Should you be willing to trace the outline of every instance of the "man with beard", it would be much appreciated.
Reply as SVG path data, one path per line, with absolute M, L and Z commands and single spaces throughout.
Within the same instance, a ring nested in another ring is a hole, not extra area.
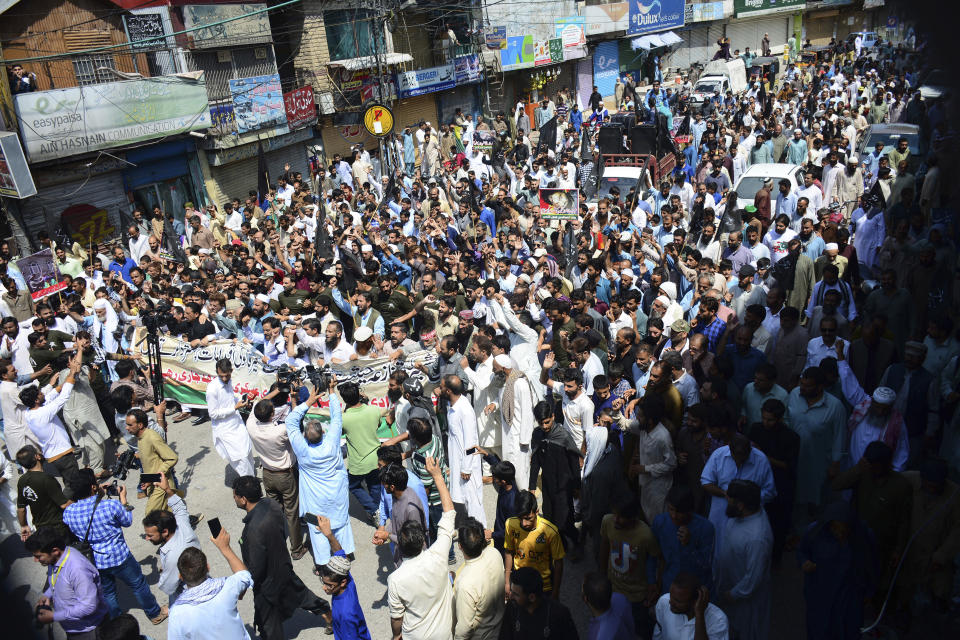
M 147 541 L 158 547 L 157 552 L 161 571 L 158 586 L 169 598 L 169 605 L 172 606 L 184 588 L 184 583 L 180 580 L 177 565 L 180 556 L 184 549 L 192 547 L 200 549 L 200 542 L 192 527 L 191 519 L 184 501 L 170 485 L 166 474 L 161 474 L 161 480 L 153 485 L 165 493 L 168 509 L 152 511 L 143 518 L 144 536 Z
M 464 309 L 458 313 L 458 326 L 453 336 L 456 341 L 457 351 L 469 354 L 472 349 L 473 341 L 476 334 L 476 328 L 474 325 L 474 314 L 472 310 L 468 309 Z
M 789 240 L 787 247 L 789 252 L 777 263 L 776 268 L 771 271 L 778 285 L 786 291 L 786 304 L 799 310 L 805 310 L 815 283 L 813 260 L 802 253 L 802 241 L 796 237 Z
M 403 359 L 406 354 L 419 350 L 419 344 L 408 337 L 408 333 L 407 324 L 400 322 L 396 322 L 390 325 L 390 333 L 391 339 L 383 345 L 382 349 L 387 356 L 394 360 Z
M 718 300 L 712 297 L 704 297 L 701 301 L 696 318 L 691 322 L 693 334 L 701 334 L 707 339 L 709 351 L 715 354 L 721 338 L 727 330 L 727 323 L 720 319 L 718 315 L 720 305 Z
M 659 598 L 655 607 L 657 626 L 655 638 L 659 640 L 683 640 L 728 637 L 728 619 L 719 606 L 710 603 L 710 593 L 707 587 L 703 586 L 701 580 L 693 574 L 684 571 L 677 574 L 672 583 L 667 586 L 669 590 Z
M 433 317 L 437 340 L 441 340 L 448 336 L 454 335 L 459 325 L 457 316 L 455 315 L 456 305 L 456 298 L 453 296 L 446 295 L 440 298 L 436 310 L 427 305 L 424 310 Z
M 848 339 L 850 335 L 850 322 L 840 313 L 841 295 L 838 290 L 828 290 L 823 297 L 822 303 L 813 307 L 813 311 L 808 317 L 808 331 L 811 339 L 820 337 L 821 333 L 819 329 L 821 321 L 826 318 L 831 318 L 837 322 L 838 336 Z
M 500 413 L 500 437 L 503 459 L 513 465 L 517 488 L 522 491 L 526 490 L 529 476 L 530 460 L 530 442 L 534 426 L 533 409 L 535 393 L 531 383 L 521 371 L 515 367 L 509 355 L 503 353 L 493 358 L 493 368 L 496 385 L 499 389 L 498 403 L 489 403 L 484 409 L 484 413 Z
M 297 288 L 294 276 L 290 275 L 286 275 L 283 279 L 283 289 L 278 295 L 277 299 L 281 309 L 287 309 L 288 313 L 292 315 L 300 315 L 312 311 L 312 303 L 310 303 L 311 292 Z
M 726 495 L 726 515 L 729 519 L 724 535 L 718 545 L 717 563 L 715 571 L 721 604 L 729 616 L 730 625 L 736 636 L 744 640 L 763 640 L 769 636 L 771 604 L 770 569 L 773 535 L 761 501 L 761 487 L 749 480 L 738 479 L 731 482 Z
M 280 640 L 284 639 L 283 622 L 299 608 L 324 617 L 328 625 L 331 619 L 331 612 L 329 604 L 306 587 L 294 571 L 291 559 L 286 549 L 286 524 L 282 509 L 271 498 L 264 498 L 258 479 L 252 476 L 241 476 L 233 482 L 233 497 L 236 507 L 246 513 L 243 519 L 244 528 L 240 538 L 241 556 L 253 579 L 254 621 L 261 638 L 265 640 Z
M 495 384 L 492 351 L 492 342 L 486 335 L 478 335 L 473 341 L 469 354 L 476 366 L 475 370 L 470 368 L 466 357 L 460 364 L 473 391 L 473 407 L 479 432 L 479 445 L 500 455 L 500 437 L 498 421 L 493 413 L 496 406 L 492 406 L 500 390 Z M 489 478 L 489 465 L 484 465 L 484 476 Z
M 857 200 L 864 192 L 864 180 L 862 171 L 859 166 L 859 158 L 855 155 L 851 155 L 847 160 L 845 169 L 835 173 L 835 177 L 829 188 L 824 187 L 829 201 L 840 203 L 845 223 L 849 223 L 850 216 L 857 204 Z
M 826 291 L 838 291 L 840 299 L 838 310 L 850 323 L 854 323 L 858 317 L 853 290 L 849 284 L 840 279 L 840 271 L 836 264 L 828 263 L 823 268 L 823 278 L 814 285 L 806 311 L 807 317 L 812 319 L 814 307 L 826 304 L 824 300 Z
M 445 398 L 448 407 L 447 412 L 448 435 L 447 442 L 451 486 L 450 496 L 455 505 L 460 505 L 457 511 L 465 511 L 466 516 L 475 518 L 485 525 L 486 521 L 482 500 L 481 457 L 476 454 L 479 436 L 476 413 L 465 393 L 461 379 L 453 374 L 443 378 L 440 389 L 440 395 Z
M 366 327 L 382 340 L 385 333 L 385 319 L 378 310 L 373 307 L 374 297 L 372 293 L 365 291 L 356 292 L 353 305 L 344 299 L 338 288 L 334 287 L 330 291 L 333 302 L 346 314 L 353 317 L 354 332 L 361 327 Z
M 326 364 L 335 364 L 344 363 L 357 357 L 356 353 L 350 343 L 343 338 L 343 328 L 339 321 L 333 320 L 327 326 L 323 346 L 322 357 L 319 362 L 319 366 L 323 366 Z
M 373 305 L 383 318 L 385 326 L 391 325 L 395 322 L 407 323 L 415 314 L 415 310 L 406 293 L 396 289 L 396 276 L 392 274 L 383 274 L 378 280 L 379 289 L 374 296 Z

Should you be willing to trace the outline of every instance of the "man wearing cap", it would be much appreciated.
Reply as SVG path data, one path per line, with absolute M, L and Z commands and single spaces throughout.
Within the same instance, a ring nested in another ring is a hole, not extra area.
M 766 293 L 762 287 L 754 284 L 754 278 L 757 270 L 750 264 L 745 264 L 737 271 L 738 283 L 729 287 L 729 291 L 733 297 L 729 305 L 733 310 L 737 318 L 744 318 L 746 308 L 751 305 L 756 304 L 763 304 L 766 299 Z
M 842 299 L 838 308 L 839 313 L 845 316 L 850 323 L 854 323 L 858 316 L 852 288 L 848 283 L 840 279 L 840 270 L 837 264 L 828 263 L 823 266 L 823 276 L 814 286 L 806 310 L 807 317 L 812 317 L 814 308 L 823 305 L 826 291 L 837 291 Z
M 793 130 L 793 137 L 787 143 L 785 148 L 786 158 L 786 162 L 790 164 L 801 165 L 806 164 L 808 148 L 807 143 L 803 136 L 803 132 L 799 127 Z
M 904 419 L 909 438 L 911 458 L 920 457 L 924 435 L 935 433 L 940 424 L 941 400 L 948 401 L 946 419 L 950 420 L 949 409 L 949 394 L 960 387 L 957 383 L 957 368 L 954 361 L 949 362 L 939 377 L 931 373 L 922 366 L 927 354 L 927 347 L 923 343 L 915 341 L 907 341 L 904 346 L 903 362 L 891 364 L 884 372 L 878 384 L 891 388 L 896 394 L 894 408 Z M 943 390 L 947 393 L 940 397 Z
M 905 425 L 903 415 L 895 409 L 897 394 L 891 387 L 878 386 L 871 396 L 865 393 L 846 361 L 846 350 L 838 345 L 838 366 L 843 394 L 853 409 L 847 424 L 850 433 L 849 452 L 852 464 L 856 465 L 863 456 L 865 450 L 870 443 L 878 440 L 884 442 L 893 452 L 893 470 L 903 471 L 910 455 L 910 446 L 908 440 L 908 431 Z
M 857 204 L 857 200 L 864 192 L 864 180 L 862 170 L 859 166 L 859 158 L 855 155 L 849 155 L 845 169 L 837 174 L 828 195 L 832 202 L 837 202 L 841 204 L 845 222 L 849 222 L 850 216 Z
M 529 477 L 530 457 L 530 443 L 534 426 L 533 406 L 536 395 L 530 380 L 514 364 L 510 356 L 505 353 L 501 353 L 493 358 L 494 377 L 500 387 L 500 391 L 496 403 L 490 403 L 483 409 L 484 413 L 498 413 L 500 420 L 502 459 L 514 464 L 517 490 L 526 490 Z

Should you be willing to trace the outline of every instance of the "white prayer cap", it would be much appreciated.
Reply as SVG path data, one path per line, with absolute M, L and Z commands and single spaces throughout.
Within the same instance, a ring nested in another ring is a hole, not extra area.
M 106 309 L 110 306 L 108 301 L 104 298 L 100 298 L 95 300 L 93 307 L 95 309 Z
M 826 243 L 825 246 L 825 251 L 839 251 L 839 247 L 837 243 L 836 243 L 830 242 L 832 243 Z
M 513 364 L 510 356 L 505 353 L 503 353 L 494 357 L 494 363 L 504 368 L 509 369 L 513 369 Z
M 270 299 L 267 295 L 263 294 L 257 294 L 255 299 L 260 302 L 265 304 L 269 304 L 270 303 Z
M 305 229 L 305 225 L 302 221 L 298 221 L 294 223 L 293 227 L 296 229 Z
M 629 242 L 632 236 L 631 232 L 629 231 L 622 231 L 619 238 L 621 242 Z
M 363 244 L 361 247 L 361 252 L 371 252 L 373 251 L 373 247 L 371 245 L 367 244 Z
M 655 302 L 659 302 L 661 304 L 666 308 L 670 306 L 670 300 L 667 296 L 663 295 L 659 295 L 655 300 Z
M 636 277 L 632 270 L 632 269 L 627 268 L 629 269 L 622 269 L 620 273 L 620 277 L 629 276 L 630 278 L 634 278 Z
M 885 405 L 892 405 L 896 400 L 896 392 L 891 388 L 883 386 L 875 388 L 872 397 L 873 401 Z
M 677 295 L 677 289 L 675 284 L 671 282 L 665 282 L 660 285 L 659 289 L 672 301 L 676 299 Z
M 539 258 L 547 255 L 547 252 L 543 247 L 536 249 L 533 254 L 534 257 Z
M 518 283 L 519 282 L 524 282 L 530 285 L 531 281 L 530 277 L 526 274 L 520 274 L 517 278 Z
M 197 253 L 208 255 L 212 254 L 212 249 L 206 248 L 200 248 Z
M 357 342 L 363 342 L 370 339 L 373 335 L 373 331 L 369 327 L 363 326 L 355 330 L 354 337 Z

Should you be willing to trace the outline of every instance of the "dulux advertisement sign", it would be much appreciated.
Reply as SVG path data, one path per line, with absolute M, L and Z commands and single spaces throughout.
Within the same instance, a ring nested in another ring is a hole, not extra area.
M 684 0 L 629 0 L 629 22 L 628 35 L 633 35 L 657 32 L 684 26 Z

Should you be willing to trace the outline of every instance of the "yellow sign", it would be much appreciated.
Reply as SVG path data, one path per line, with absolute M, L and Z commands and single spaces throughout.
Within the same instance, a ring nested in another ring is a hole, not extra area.
M 379 137 L 389 135 L 392 131 L 394 124 L 394 120 L 393 115 L 390 109 L 382 105 L 372 105 L 365 110 L 364 117 L 364 125 L 367 131 L 372 135 Z

